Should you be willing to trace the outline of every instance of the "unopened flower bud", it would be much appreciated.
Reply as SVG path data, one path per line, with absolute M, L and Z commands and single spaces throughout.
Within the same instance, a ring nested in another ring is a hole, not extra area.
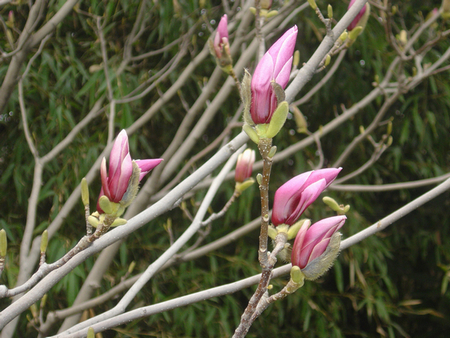
M 332 266 L 339 252 L 340 246 L 340 233 L 336 232 L 345 224 L 346 216 L 336 216 L 320 220 L 310 226 L 305 222 L 298 233 L 295 240 L 292 251 L 291 260 L 293 266 L 298 266 L 302 271 L 306 279 L 310 280 L 314 280 L 318 278 Z
M 251 177 L 253 169 L 253 165 L 255 161 L 255 151 L 249 148 L 239 155 L 236 163 L 235 176 L 235 182 L 237 182 L 241 183 Z
M 327 188 L 338 175 L 342 168 L 329 168 L 306 172 L 293 178 L 281 186 L 275 193 L 273 205 L 272 222 L 275 226 L 282 224 L 287 224 L 292 226 L 311 203 L 313 203 L 323 190 Z
M 360 33 L 362 32 L 366 25 L 370 14 L 370 4 L 366 3 L 364 6 L 354 19 L 346 29 L 350 32 L 355 28 L 358 26 L 362 27 Z M 349 4 L 348 8 L 349 10 L 356 0 L 352 0 Z M 355 39 L 356 41 L 356 36 Z

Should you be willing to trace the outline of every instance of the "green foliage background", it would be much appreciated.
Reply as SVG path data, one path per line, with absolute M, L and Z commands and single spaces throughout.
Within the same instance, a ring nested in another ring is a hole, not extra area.
M 271 306 L 252 327 L 247 337 L 447 337 L 450 326 L 450 294 L 447 287 L 450 276 L 449 194 L 446 193 L 402 219 L 384 231 L 342 252 L 333 269 L 317 282 L 309 282 L 295 294 Z M 123 97 L 154 75 L 174 57 L 179 48 L 178 42 L 157 56 L 135 61 L 117 77 L 115 73 L 122 59 L 123 44 L 142 5 L 136 1 L 100 1 L 82 2 L 57 29 L 34 64 L 24 83 L 28 117 L 34 140 L 41 155 L 47 153 L 87 114 L 95 101 L 107 92 L 104 71 L 94 69 L 102 63 L 100 45 L 94 30 L 95 23 L 88 13 L 102 16 L 107 22 L 105 30 L 114 96 Z M 405 95 L 389 110 L 386 119 L 392 117 L 394 143 L 371 168 L 347 184 L 380 184 L 409 181 L 439 176 L 449 171 L 450 83 L 446 71 L 427 80 Z M 146 10 L 148 29 L 133 46 L 135 54 L 161 49 L 193 29 L 187 53 L 173 72 L 142 99 L 117 106 L 116 130 L 127 127 L 141 116 L 176 80 L 180 72 L 204 46 L 209 36 L 208 26 L 215 27 L 223 12 L 220 1 L 198 1 L 149 1 Z M 16 90 L 0 118 L 0 225 L 8 233 L 9 247 L 6 267 L 0 282 L 10 286 L 15 285 L 18 270 L 20 241 L 26 219 L 27 200 L 31 192 L 34 164 L 23 133 Z M 396 52 L 386 43 L 383 27 L 372 16 L 363 35 L 348 52 L 338 71 L 312 100 L 300 107 L 309 124 L 309 130 L 314 131 L 341 111 L 341 104 L 349 108 L 372 90 L 375 76 L 383 77 Z M 254 231 L 236 242 L 197 260 L 177 265 L 159 273 L 135 300 L 134 307 L 159 302 L 241 279 L 259 272 L 257 257 L 258 232 Z M 103 333 L 103 337 L 230 337 L 252 292 L 249 288 L 239 293 L 166 312 Z M 102 151 L 107 137 L 107 109 L 76 137 L 74 142 L 46 167 L 38 212 L 36 234 L 41 233 L 56 216 L 64 203 Z M 168 102 L 146 125 L 130 138 L 131 153 L 137 158 L 159 157 L 167 147 L 185 113 L 183 101 L 192 106 L 216 64 L 211 57 L 199 67 L 176 97 Z M 141 271 L 171 244 L 164 225 L 170 217 L 176 239 L 190 223 L 180 209 L 175 210 L 152 222 L 127 239 L 98 291 L 98 295 L 120 282 L 132 261 L 137 263 L 135 271 Z M 328 192 L 333 198 L 352 207 L 343 231 L 344 238 L 354 234 L 427 191 L 423 188 L 380 193 Z M 326 166 L 332 164 L 353 138 L 359 134 L 359 127 L 370 124 L 383 102 L 380 97 L 349 122 L 321 140 Z M 258 216 L 259 201 L 257 188 L 250 188 L 230 209 L 225 218 L 214 222 L 206 242 L 212 242 Z M 94 262 L 92 258 L 64 278 L 51 292 L 44 312 L 70 306 Z M 61 231 L 49 242 L 48 261 L 52 262 L 69 250 L 84 233 L 82 202 L 68 217 Z M 299 26 L 298 48 L 301 52 L 301 62 L 307 62 L 326 31 L 310 9 L 298 14 L 291 23 Z M 316 147 L 311 146 L 287 161 L 275 164 L 271 181 L 272 194 L 279 185 L 318 162 Z M 410 28 L 441 3 L 434 1 L 404 1 L 397 4 L 396 29 Z M 206 146 L 224 129 L 240 103 L 237 91 L 223 106 L 220 113 L 198 143 L 192 155 Z M 344 175 L 358 168 L 370 158 L 373 149 L 369 142 L 363 142 L 344 165 Z M 305 137 L 297 132 L 293 118 L 275 140 L 279 150 Z M 17 27 L 23 27 L 28 13 L 28 6 L 11 4 L 1 7 L 0 14 L 5 18 L 13 9 Z M 314 220 L 333 214 L 318 200 L 305 214 Z M 218 211 L 233 192 L 233 183 L 229 181 L 222 189 L 212 206 Z M 22 316 L 16 337 L 35 337 L 37 333 Z M 445 39 L 426 56 L 434 62 L 450 46 Z M 330 1 L 337 19 L 346 12 L 347 1 Z M 187 204 L 192 215 L 205 192 L 198 191 Z M 117 303 L 113 300 L 85 314 L 89 316 L 103 312 Z M 315 76 L 302 93 L 306 93 L 325 75 L 326 71 Z M 287 277 L 273 280 L 274 290 L 280 289 L 287 281 Z M 61 6 L 62 1 L 49 1 L 49 15 Z M 7 52 L 12 51 L 5 37 L 0 37 L 0 48 Z M 101 183 L 97 180 L 91 187 L 91 196 L 97 196 Z M 0 66 L 0 78 L 4 77 L 9 63 L 4 61 Z M 449 23 L 439 19 L 437 29 L 449 29 Z M 414 66 L 412 62 L 404 67 L 411 76 Z M 386 131 L 379 128 L 373 135 L 378 138 Z M 327 5 L 319 0 L 322 9 Z

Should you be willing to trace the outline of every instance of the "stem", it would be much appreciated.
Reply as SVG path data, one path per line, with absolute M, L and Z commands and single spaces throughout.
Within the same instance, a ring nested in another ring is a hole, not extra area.
M 263 169 L 262 178 L 259 186 L 261 198 L 261 227 L 259 241 L 259 250 L 258 255 L 260 264 L 262 268 L 261 278 L 257 289 L 250 300 L 248 305 L 241 317 L 241 321 L 233 336 L 235 338 L 245 337 L 249 329 L 253 322 L 251 319 L 259 302 L 266 291 L 270 280 L 273 267 L 276 261 L 271 264 L 269 262 L 267 247 L 268 239 L 269 213 L 269 189 L 270 175 L 273 161 L 271 157 L 267 156 L 272 148 L 272 139 L 265 139 L 260 139 L 258 147 L 263 160 Z

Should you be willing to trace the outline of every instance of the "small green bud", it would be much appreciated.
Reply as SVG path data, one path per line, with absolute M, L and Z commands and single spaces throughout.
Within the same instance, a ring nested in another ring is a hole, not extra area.
M 341 207 L 340 206 L 333 198 L 326 196 L 324 197 L 323 197 L 322 201 L 327 205 L 334 211 L 339 212 L 337 211 L 341 211 Z
M 46 229 L 42 234 L 41 238 L 40 251 L 41 253 L 45 253 L 48 245 L 48 232 Z
M 392 132 L 392 130 L 393 126 L 392 121 L 389 121 L 387 127 L 387 132 L 386 132 L 389 136 Z
M 291 280 L 296 284 L 302 286 L 303 286 L 305 277 L 301 270 L 298 266 L 292 266 L 290 273 Z
M 0 257 L 6 257 L 7 251 L 7 237 L 6 232 L 3 228 L 1 231 L 0 229 Z
M 256 177 L 257 182 L 260 186 L 262 183 L 262 176 L 259 172 Z
M 407 41 L 407 32 L 405 30 L 401 30 L 399 35 L 398 36 L 398 40 L 402 45 L 406 45 Z
M 88 184 L 86 178 L 83 178 L 81 182 L 81 196 L 84 207 L 85 206 L 89 205 L 89 191 Z
M 294 239 L 296 236 L 298 232 L 303 225 L 305 221 L 311 223 L 309 219 L 301 219 L 292 225 L 289 229 L 287 233 L 288 235 L 288 240 Z
M 339 38 L 343 44 L 347 39 L 348 35 L 348 34 L 347 30 L 343 30 L 345 31 L 341 34 Z
M 359 128 L 360 134 L 363 134 L 365 131 L 364 125 L 363 127 L 361 124 Z
M 346 205 L 343 210 L 343 213 L 346 214 L 350 209 L 350 205 Z
M 133 271 L 136 265 L 136 262 L 134 261 L 133 260 L 130 264 L 129 269 L 128 267 L 128 272 L 130 275 Z
M 271 150 L 269 151 L 268 156 L 269 158 L 273 158 L 275 155 L 277 151 L 277 147 L 276 146 L 272 146 Z
M 275 10 L 271 10 L 273 11 L 270 11 L 266 14 L 265 15 L 266 18 L 268 19 L 277 15 L 278 13 L 279 12 Z
M 40 308 L 43 309 L 45 307 L 48 296 L 48 294 L 44 294 L 44 295 L 41 300 L 40 304 Z
M 327 54 L 324 64 L 325 68 L 326 67 L 330 64 L 331 60 L 331 56 L 328 54 Z
M 268 127 L 266 136 L 269 138 L 274 138 L 272 137 L 276 136 L 283 126 L 286 120 L 288 112 L 289 112 L 289 105 L 287 101 L 282 101 L 284 102 L 279 103 L 277 108 L 273 114 L 270 122 Z
M 391 8 L 391 14 L 394 15 L 396 14 L 398 9 L 397 6 L 393 5 Z
M 317 9 L 317 5 L 315 1 L 316 0 L 308 0 L 308 2 L 310 6 L 313 10 L 316 10 Z
M 301 51 L 297 50 L 294 52 L 293 61 L 293 67 L 295 68 L 299 65 L 300 59 L 300 52 Z
M 87 338 L 95 338 L 95 332 L 93 328 L 91 327 L 89 327 L 87 333 Z
M 333 10 L 331 5 L 329 4 L 327 8 L 328 14 L 328 18 L 331 19 L 333 18 Z
M 353 43 L 361 33 L 363 31 L 363 27 L 362 26 L 358 26 L 351 30 L 348 36 L 349 40 Z

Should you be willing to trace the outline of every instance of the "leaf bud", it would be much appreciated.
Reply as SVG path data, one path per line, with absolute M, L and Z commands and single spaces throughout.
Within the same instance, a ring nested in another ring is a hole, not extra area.
M 0 230 L 0 257 L 6 257 L 7 249 L 7 237 L 6 233 L 4 229 Z
M 86 179 L 87 178 L 83 178 L 81 182 L 81 196 L 84 207 L 85 206 L 89 205 L 89 192 L 88 183 Z
M 47 249 L 48 243 L 48 232 L 46 229 L 42 234 L 41 238 L 40 251 L 41 253 L 45 253 Z

